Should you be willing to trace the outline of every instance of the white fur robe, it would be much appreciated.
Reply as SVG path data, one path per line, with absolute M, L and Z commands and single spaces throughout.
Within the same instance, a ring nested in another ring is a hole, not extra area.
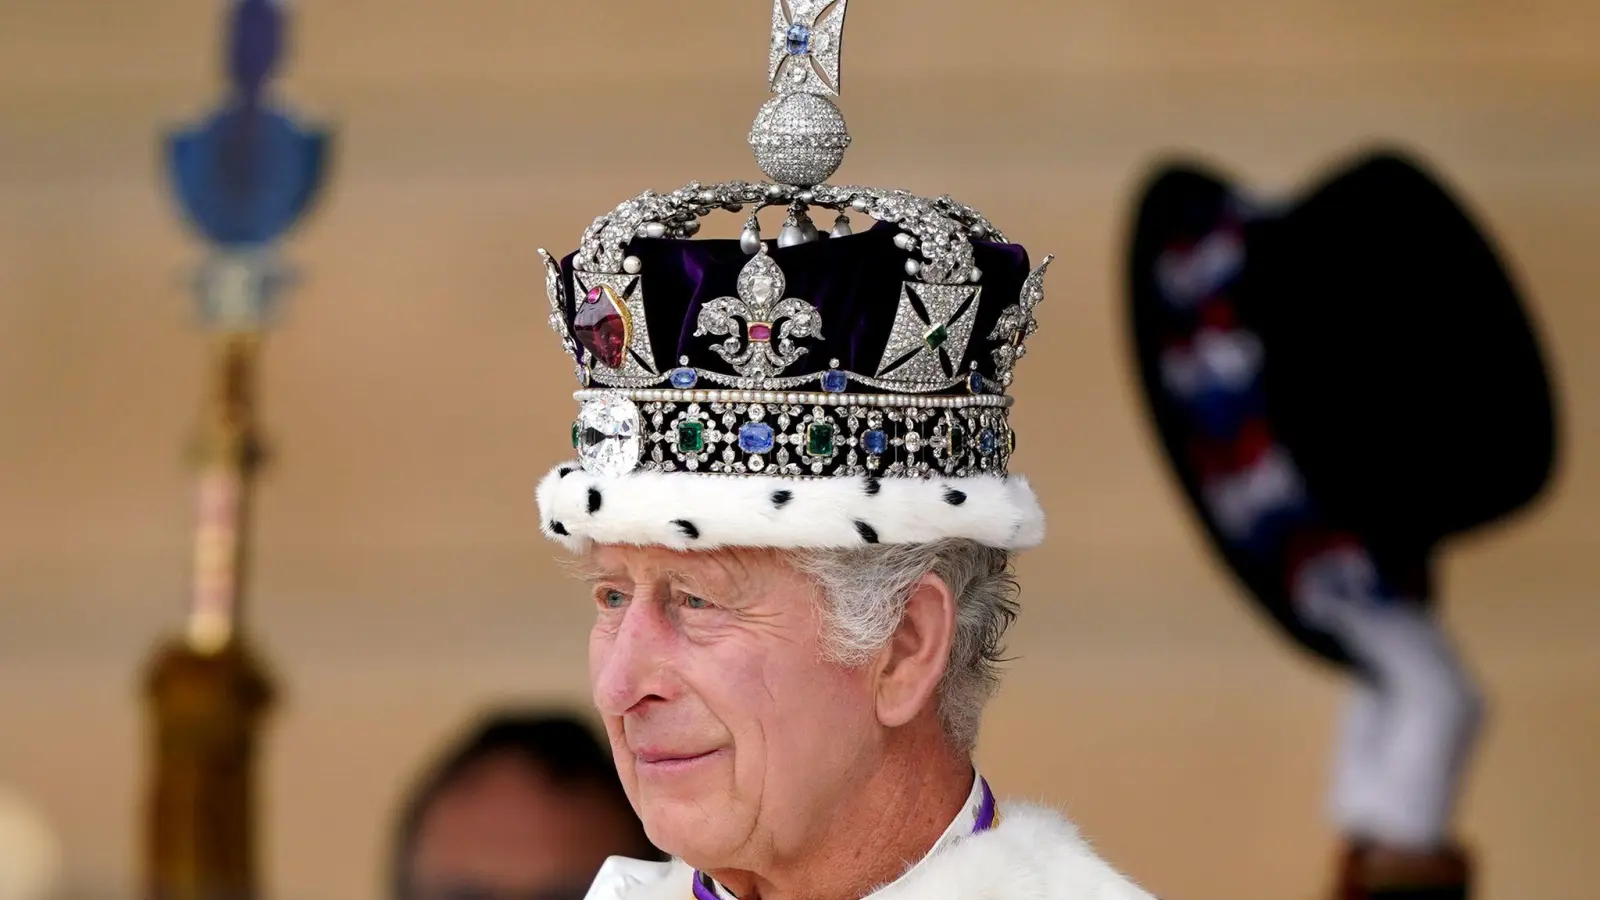
M 1052 808 L 1007 801 L 1000 806 L 1000 820 L 992 830 L 964 837 L 939 848 L 900 878 L 869 895 L 869 900 L 1153 900 L 1152 896 L 1095 854 L 1070 822 Z M 585 900 L 692 900 L 692 869 L 681 861 L 658 863 L 612 857 L 601 870 Z

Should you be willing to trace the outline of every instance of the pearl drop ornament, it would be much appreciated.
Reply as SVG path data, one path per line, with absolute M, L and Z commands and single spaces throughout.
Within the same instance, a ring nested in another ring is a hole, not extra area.
M 747 227 L 742 232 L 740 238 L 740 247 L 742 252 L 748 255 L 754 255 L 759 252 L 762 242 L 761 236 L 758 227 Z

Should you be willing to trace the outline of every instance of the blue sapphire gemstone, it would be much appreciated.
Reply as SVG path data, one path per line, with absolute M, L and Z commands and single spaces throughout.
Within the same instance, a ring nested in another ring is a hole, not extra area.
M 968 388 L 971 393 L 976 394 L 983 393 L 983 379 L 980 373 L 975 370 L 970 373 L 968 380 Z
M 979 433 L 978 444 L 981 453 L 986 455 L 994 453 L 998 446 L 998 439 L 993 429 L 985 428 Z
M 744 452 L 753 454 L 760 453 L 766 453 L 772 449 L 774 442 L 774 432 L 770 425 L 759 422 L 749 422 L 740 427 L 738 439 L 739 446 Z
M 838 393 L 845 391 L 848 385 L 848 376 L 841 370 L 833 369 L 825 372 L 822 377 L 822 386 L 826 392 Z
M 797 23 L 790 26 L 787 32 L 787 50 L 790 55 L 804 55 L 809 52 L 811 36 L 810 30 L 807 26 Z
M 874 429 L 866 432 L 862 438 L 863 446 L 869 454 L 881 456 L 887 452 L 889 444 L 887 434 L 881 430 Z
M 676 389 L 690 389 L 697 383 L 697 374 L 692 368 L 681 367 L 673 370 L 669 373 L 669 381 Z

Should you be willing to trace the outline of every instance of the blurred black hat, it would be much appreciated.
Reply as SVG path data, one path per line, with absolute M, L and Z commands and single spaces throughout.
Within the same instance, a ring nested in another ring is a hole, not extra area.
M 1494 246 L 1449 192 L 1417 162 L 1392 152 L 1370 153 L 1334 171 L 1283 207 L 1258 209 L 1222 176 L 1190 161 L 1159 165 L 1138 195 L 1126 270 L 1132 344 L 1146 404 L 1169 461 L 1216 549 L 1257 600 L 1301 643 L 1330 660 L 1347 662 L 1342 649 L 1317 627 L 1317 604 L 1346 596 L 1364 602 L 1429 602 L 1428 561 L 1440 540 L 1500 519 L 1528 505 L 1545 489 L 1555 465 L 1556 421 L 1550 380 L 1530 316 Z

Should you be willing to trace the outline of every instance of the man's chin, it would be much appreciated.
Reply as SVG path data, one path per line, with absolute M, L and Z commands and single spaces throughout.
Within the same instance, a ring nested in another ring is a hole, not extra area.
M 696 867 L 725 866 L 730 854 L 737 849 L 743 835 L 735 835 L 740 814 L 729 801 L 724 790 L 715 790 L 688 797 L 656 795 L 647 797 L 641 805 L 640 816 L 652 845 Z

